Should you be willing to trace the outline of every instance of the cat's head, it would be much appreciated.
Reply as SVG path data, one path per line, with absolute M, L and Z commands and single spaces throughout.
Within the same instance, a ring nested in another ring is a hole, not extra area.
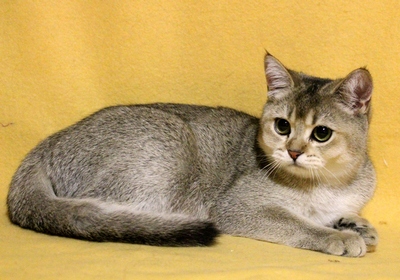
M 268 54 L 265 58 L 265 69 L 268 86 L 268 100 L 265 106 L 261 120 L 261 131 L 259 137 L 259 142 L 270 162 L 269 170 L 294 175 L 299 178 L 321 181 L 332 181 L 345 182 L 356 174 L 357 170 L 367 157 L 367 141 L 372 90 L 372 77 L 365 68 L 356 69 L 344 78 L 334 80 L 317 78 L 287 69 L 274 57 Z

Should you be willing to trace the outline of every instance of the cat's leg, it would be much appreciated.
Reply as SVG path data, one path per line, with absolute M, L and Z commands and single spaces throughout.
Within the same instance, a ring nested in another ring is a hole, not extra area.
M 349 214 L 340 218 L 340 219 L 334 222 L 333 228 L 341 231 L 346 230 L 351 230 L 357 232 L 364 240 L 367 246 L 367 251 L 372 252 L 374 251 L 378 242 L 378 234 L 375 228 L 365 219 L 357 215 L 353 214 Z
M 277 206 L 263 206 L 258 209 L 241 205 L 231 206 L 222 210 L 215 219 L 218 229 L 227 234 L 252 238 L 277 243 L 284 244 L 289 246 L 323 252 L 328 254 L 351 257 L 360 257 L 366 254 L 367 249 L 364 239 L 357 233 L 351 230 L 339 230 L 319 225 L 301 216 L 295 214 L 284 208 Z

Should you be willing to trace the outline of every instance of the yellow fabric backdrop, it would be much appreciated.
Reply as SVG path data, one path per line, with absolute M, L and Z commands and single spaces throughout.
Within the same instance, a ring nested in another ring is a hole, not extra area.
M 378 279 L 400 278 L 400 208 L 399 204 L 400 132 L 399 92 L 400 84 L 400 2 L 396 0 L 369 1 L 223 0 L 214 1 L 160 0 L 11 1 L 3 0 L 0 4 L 0 261 L 0 279 L 283 279 L 346 279 Z M 266 86 L 263 71 L 264 48 L 268 50 L 289 67 L 322 77 L 340 77 L 358 67 L 367 65 L 374 78 L 375 86 L 373 101 L 374 112 L 370 145 L 371 154 L 378 172 L 378 190 L 363 214 L 374 223 L 380 233 L 381 240 L 376 252 L 360 259 L 335 257 L 242 238 L 223 236 L 216 246 L 208 248 L 161 248 L 124 244 L 105 243 L 101 244 L 48 236 L 21 229 L 10 224 L 7 218 L 5 202 L 11 176 L 26 153 L 45 137 L 105 106 L 117 104 L 159 102 L 174 102 L 230 106 L 258 116 L 266 97 Z

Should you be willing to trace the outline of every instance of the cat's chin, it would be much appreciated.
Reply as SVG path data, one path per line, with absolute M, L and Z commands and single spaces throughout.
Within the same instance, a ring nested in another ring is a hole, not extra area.
M 285 171 L 301 179 L 304 179 L 314 181 L 324 182 L 325 180 L 329 180 L 331 176 L 327 176 L 323 170 L 314 166 L 306 166 L 295 163 L 292 163 L 285 166 L 284 167 Z
M 319 171 L 313 168 L 309 168 L 296 164 L 290 164 L 283 167 L 285 170 L 285 171 L 292 174 L 305 179 L 312 179 L 313 175 L 311 174 L 314 174 Z
M 326 184 L 342 185 L 351 177 L 349 172 L 341 171 L 343 172 L 338 172 L 338 170 L 334 171 L 326 168 L 317 168 L 314 166 L 308 167 L 300 165 L 293 163 L 295 164 L 290 164 L 282 166 L 281 167 L 285 173 L 292 175 L 300 179 Z

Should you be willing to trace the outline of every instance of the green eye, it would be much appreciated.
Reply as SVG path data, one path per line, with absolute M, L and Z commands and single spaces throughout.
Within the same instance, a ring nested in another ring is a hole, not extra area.
M 312 138 L 317 141 L 320 142 L 325 142 L 329 140 L 332 134 L 332 130 L 330 128 L 323 126 L 319 126 L 315 127 L 312 133 Z
M 287 120 L 278 118 L 275 121 L 275 130 L 278 134 L 283 135 L 289 135 L 291 131 L 290 123 Z

